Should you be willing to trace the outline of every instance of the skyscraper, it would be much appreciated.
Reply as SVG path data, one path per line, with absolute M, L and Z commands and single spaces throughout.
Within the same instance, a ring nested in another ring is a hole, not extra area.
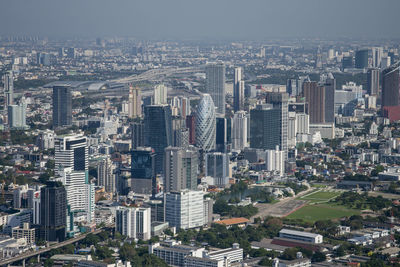
M 186 118 L 186 127 L 188 128 L 189 132 L 189 144 L 190 144 L 194 145 L 196 141 L 195 127 L 195 116 L 193 115 L 187 115 Z
M 130 238 L 144 240 L 149 240 L 151 237 L 151 209 L 149 208 L 122 207 L 118 207 L 116 211 L 116 217 L 115 230 L 121 234 Z
M 377 68 L 379 68 L 381 65 L 381 61 L 383 53 L 383 48 L 381 47 L 373 47 L 372 50 L 372 67 Z
M 288 145 L 288 97 L 287 93 L 272 93 L 267 96 L 268 104 L 256 105 L 258 106 L 250 111 L 250 148 L 271 149 L 275 149 L 278 145 L 281 150 L 287 153 Z
M 151 147 L 138 147 L 131 152 L 131 163 L 132 191 L 136 193 L 145 194 L 151 194 L 156 192 L 156 186 L 155 159 L 155 154 Z
M 174 227 L 178 229 L 186 229 L 199 227 L 203 226 L 207 222 L 204 222 L 204 193 L 201 191 L 193 191 L 187 189 L 177 192 L 170 192 L 165 195 L 165 219 L 169 224 L 169 226 Z
M 378 96 L 379 94 L 379 87 L 380 73 L 379 69 L 375 68 L 372 68 L 368 70 L 367 75 L 367 93 L 370 95 Z
M 200 102 L 197 107 L 195 121 L 196 128 L 195 132 L 196 136 L 196 145 L 205 151 L 210 151 L 215 149 L 216 135 L 216 117 L 214 105 L 212 98 L 209 94 L 204 94 Z
M 285 158 L 284 151 L 280 151 L 278 145 L 275 150 L 266 150 L 266 159 L 265 157 L 266 170 L 271 171 L 275 171 L 279 172 L 280 176 L 284 174 L 284 162 Z
M 225 65 L 222 63 L 218 63 L 214 64 L 207 64 L 206 69 L 206 92 L 211 95 L 214 104 L 217 109 L 217 113 L 221 114 L 225 114 Z
M 167 87 L 163 84 L 159 84 L 154 87 L 153 104 L 156 105 L 167 104 Z
M 383 115 L 391 120 L 391 121 L 400 120 L 400 62 L 399 62 L 386 69 L 382 73 L 382 98 L 381 102 L 382 102 Z
M 354 60 L 353 56 L 344 56 L 342 60 L 342 70 L 348 69 L 350 68 L 354 68 Z
M 291 96 L 296 96 L 297 94 L 297 80 L 295 79 L 288 79 L 287 81 L 286 88 L 286 92 Z
M 234 116 L 232 120 L 232 148 L 237 150 L 241 150 L 248 146 L 247 138 L 247 134 L 248 128 L 247 126 L 248 122 L 248 114 L 243 111 L 239 111 L 234 114 Z
M 13 82 L 13 73 L 12 71 L 8 71 L 4 76 L 4 93 L 5 95 L 4 110 L 8 111 L 8 106 L 13 105 L 14 103 L 14 98 L 13 91 L 14 87 Z
M 227 126 L 227 122 L 226 118 L 222 116 L 218 116 L 216 119 L 216 151 L 220 152 L 225 153 L 227 149 L 227 133 L 228 131 Z
M 198 152 L 194 149 L 186 149 L 178 147 L 169 147 L 165 149 L 165 177 L 164 192 L 179 191 L 185 189 L 196 190 L 197 188 L 198 159 Z
M 23 101 L 18 105 L 8 105 L 8 123 L 10 128 L 19 129 L 23 129 L 27 128 L 26 121 L 26 105 Z
M 66 189 L 69 209 L 73 214 L 83 213 L 89 223 L 94 219 L 94 185 L 91 184 L 89 180 L 88 167 L 88 155 L 87 138 L 81 135 L 73 135 L 69 136 L 59 137 L 55 139 L 55 170 Z
M 355 56 L 355 68 L 360 69 L 368 68 L 368 50 L 366 49 L 362 49 L 364 50 L 360 50 L 356 51 Z
M 144 145 L 144 122 L 142 121 L 138 122 L 135 122 L 131 124 L 132 145 L 132 149 L 135 149 Z
M 335 100 L 336 80 L 331 73 L 330 73 L 325 81 L 324 85 L 325 91 L 325 122 L 327 123 L 331 123 L 335 121 L 335 109 L 334 111 Z
M 66 86 L 54 86 L 53 89 L 53 127 L 68 126 L 72 125 L 72 99 L 70 87 Z
M 233 86 L 234 106 L 234 110 L 235 112 L 241 110 L 243 110 L 244 106 L 244 82 L 242 79 L 242 68 L 240 67 L 236 67 L 234 70 L 234 82 Z
M 206 176 L 210 176 L 210 177 L 214 178 L 214 185 L 221 187 L 226 187 L 229 183 L 229 158 L 227 154 L 225 153 L 215 152 L 213 153 L 207 153 L 206 156 L 205 164 Z
M 169 105 L 149 105 L 151 106 L 145 106 L 144 112 L 145 110 L 144 129 L 145 137 L 144 142 L 146 146 L 153 148 L 156 154 L 155 157 L 155 169 L 157 174 L 163 173 L 164 152 L 165 148 L 172 145 L 173 139 L 172 125 L 171 110 Z
M 312 81 L 314 82 L 304 82 L 303 85 L 303 94 L 305 98 L 305 101 L 308 103 L 310 119 L 310 123 L 324 123 L 325 121 L 325 90 L 324 86 L 321 86 L 317 84 L 319 83 Z
M 100 186 L 104 187 L 106 192 L 113 193 L 116 191 L 116 185 L 114 171 L 114 167 L 112 162 L 110 158 L 108 157 L 104 157 L 106 158 L 101 159 L 98 165 L 97 170 L 98 176 L 97 181 L 97 185 Z
M 141 117 L 142 113 L 141 101 L 141 92 L 140 88 L 131 86 L 130 84 L 129 91 L 129 99 L 128 114 L 130 118 L 134 118 Z
M 66 234 L 66 228 L 67 200 L 66 191 L 64 187 L 57 182 L 52 182 L 47 182 L 45 187 L 41 187 L 40 198 L 40 235 L 39 233 L 40 239 L 48 241 L 56 241 L 60 242 L 65 240 Z

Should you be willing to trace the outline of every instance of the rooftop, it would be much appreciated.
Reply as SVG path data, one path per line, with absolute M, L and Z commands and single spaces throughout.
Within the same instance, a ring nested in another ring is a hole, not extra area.
M 226 226 L 239 224 L 248 223 L 250 222 L 247 218 L 241 217 L 237 218 L 232 218 L 219 221 L 216 222 L 217 224 L 226 225 Z

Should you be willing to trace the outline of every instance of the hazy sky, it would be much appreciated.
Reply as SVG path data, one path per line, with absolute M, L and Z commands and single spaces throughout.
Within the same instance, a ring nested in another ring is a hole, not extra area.
M 384 37 L 395 38 L 400 37 L 399 13 L 400 9 L 400 0 L 0 0 L 0 34 L 5 35 L 78 36 L 98 37 L 103 36 L 128 36 L 146 39 L 176 38 L 183 39 L 266 39 L 274 37 L 356 37 L 377 38 Z

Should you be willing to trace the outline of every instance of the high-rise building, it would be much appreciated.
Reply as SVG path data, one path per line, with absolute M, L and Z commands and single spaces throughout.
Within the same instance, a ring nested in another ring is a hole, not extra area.
M 303 94 L 305 98 L 305 101 L 308 103 L 310 119 L 310 123 L 324 123 L 325 121 L 325 90 L 324 86 L 320 86 L 317 82 L 307 82 L 303 83 Z
M 177 191 L 184 189 L 197 190 L 197 177 L 199 165 L 198 162 L 198 152 L 194 149 L 187 149 L 179 147 L 169 147 L 165 149 L 165 175 L 164 192 Z
M 331 73 L 330 73 L 325 81 L 324 85 L 325 91 L 325 122 L 327 123 L 331 123 L 335 121 L 335 112 L 334 107 L 335 101 L 336 81 L 336 80 Z
M 138 147 L 144 146 L 144 122 L 142 121 L 138 122 L 135 122 L 131 124 L 131 133 L 132 137 L 131 141 L 132 145 L 132 149 L 136 149 Z
M 210 177 L 214 178 L 214 185 L 221 187 L 226 187 L 229 183 L 229 158 L 227 154 L 218 152 L 213 152 L 215 153 L 207 153 L 206 156 L 205 164 L 206 176 L 210 176 Z
M 344 56 L 342 60 L 342 70 L 354 68 L 354 60 L 353 56 Z
M 8 123 L 10 128 L 17 129 L 25 129 L 27 128 L 26 121 L 26 105 L 23 101 L 18 105 L 8 105 Z
M 81 135 L 72 135 L 55 138 L 55 170 L 66 189 L 68 206 L 71 213 L 76 214 L 83 213 L 87 222 L 92 222 L 94 219 L 94 185 L 91 184 L 89 180 L 88 167 L 88 155 L 87 138 Z
M 163 84 L 159 84 L 154 87 L 153 104 L 156 105 L 167 104 L 167 87 Z
M 382 57 L 381 62 L 381 69 L 384 69 L 390 67 L 391 63 L 392 63 L 391 58 L 390 56 L 384 56 L 386 57 Z
M 244 106 L 244 82 L 242 79 L 242 68 L 237 66 L 234 70 L 234 81 L 233 88 L 234 106 L 234 110 L 235 112 L 241 110 L 243 110 Z
M 372 67 L 377 68 L 379 68 L 381 65 L 381 61 L 383 54 L 383 48 L 381 47 L 373 47 L 372 50 Z
M 195 121 L 195 116 L 193 115 L 187 115 L 186 118 L 186 127 L 188 128 L 189 132 L 189 144 L 193 145 L 196 143 L 196 139 L 195 128 L 196 130 Z
M 169 226 L 174 227 L 178 229 L 186 229 L 195 228 L 203 226 L 203 225 L 208 222 L 204 222 L 204 193 L 201 191 L 196 191 L 185 189 L 185 190 L 166 193 L 165 198 L 165 219 L 169 224 Z
M 156 192 L 156 185 L 155 158 L 155 154 L 151 147 L 138 147 L 131 152 L 131 163 L 132 191 L 136 193 L 147 194 L 151 194 Z
M 143 240 L 149 240 L 151 237 L 151 209 L 149 208 L 122 207 L 118 207 L 116 211 L 116 220 L 115 227 L 116 231 L 129 238 Z
M 99 162 L 97 169 L 97 175 L 98 173 L 97 181 L 97 185 L 100 186 L 104 187 L 106 192 L 113 193 L 116 191 L 116 185 L 114 171 L 114 167 L 112 162 L 110 158 L 106 157 L 102 159 Z
M 41 187 L 40 198 L 40 234 L 39 232 L 40 239 L 48 241 L 56 241 L 60 242 L 65 240 L 66 234 L 66 227 L 67 219 L 66 221 L 67 209 L 67 200 L 66 191 L 64 187 L 57 182 L 47 182 L 46 187 Z
M 216 117 L 214 104 L 212 99 L 209 94 L 204 94 L 201 99 L 199 105 L 198 103 L 197 109 L 195 115 L 195 124 L 196 128 L 195 132 L 196 138 L 196 145 L 205 151 L 210 151 L 215 149 L 216 135 Z
M 225 114 L 225 65 L 222 63 L 217 63 L 215 64 L 207 64 L 206 69 L 206 90 L 208 94 L 210 94 L 214 104 L 217 109 L 217 113 L 221 114 Z
M 285 152 L 279 150 L 279 146 L 277 146 L 275 150 L 266 150 L 266 160 L 265 158 L 266 170 L 269 171 L 275 171 L 280 173 L 280 175 L 283 175 L 284 173 L 284 166 Z
M 383 111 L 383 116 L 388 117 L 391 121 L 400 120 L 400 60 L 399 62 L 386 69 L 382 73 L 382 95 L 381 104 Z
M 364 49 L 356 51 L 355 56 L 355 68 L 359 69 L 363 69 L 368 68 L 368 51 L 367 49 Z
M 172 108 L 176 110 L 175 114 L 173 111 L 173 115 L 179 116 L 183 118 L 186 118 L 190 113 L 190 99 L 186 97 L 180 96 L 176 96 L 172 98 L 170 102 Z
M 131 86 L 130 84 L 129 91 L 129 95 L 128 110 L 128 114 L 130 118 L 134 118 L 141 117 L 142 113 L 142 108 L 141 101 L 142 103 L 141 96 L 141 92 L 140 88 Z
M 367 93 L 370 95 L 378 96 L 379 94 L 379 89 L 380 73 L 379 69 L 375 68 L 371 68 L 373 69 L 369 69 L 367 73 Z
M 8 71 L 4 76 L 3 80 L 4 84 L 4 95 L 5 93 L 4 99 L 5 97 L 4 104 L 4 110 L 8 111 L 8 106 L 13 105 L 14 103 L 14 97 L 13 93 L 14 89 L 14 86 L 13 81 L 14 83 L 13 73 L 12 71 Z
M 288 143 L 288 115 L 287 94 L 275 93 L 269 96 L 269 104 L 265 104 L 259 105 L 250 111 L 250 148 L 269 149 L 275 149 L 278 144 L 280 150 L 287 151 Z
M 239 111 L 234 114 L 234 116 L 232 120 L 232 148 L 236 150 L 241 150 L 248 146 L 247 138 L 248 126 L 248 114 L 244 111 Z
M 286 88 L 286 92 L 291 96 L 296 96 L 297 94 L 297 80 L 295 79 L 288 79 L 287 81 Z
M 171 146 L 173 142 L 172 119 L 171 114 L 171 110 L 169 105 L 151 105 L 149 106 L 145 106 L 144 131 L 145 135 L 144 136 L 144 145 L 153 148 L 156 154 L 155 157 L 155 169 L 157 174 L 163 173 L 164 151 L 166 147 Z
M 227 122 L 226 118 L 222 116 L 218 116 L 217 118 L 216 116 L 216 151 L 220 152 L 225 153 L 227 149 L 227 133 L 228 131 L 227 126 Z
M 68 126 L 72 125 L 72 100 L 71 91 L 70 87 L 66 86 L 54 86 L 53 89 L 53 127 Z

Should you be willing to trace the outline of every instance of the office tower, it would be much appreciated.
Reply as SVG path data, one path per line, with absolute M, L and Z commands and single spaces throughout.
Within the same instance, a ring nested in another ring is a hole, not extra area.
M 309 134 L 309 115 L 305 113 L 296 113 L 296 135 L 299 134 Z
M 197 190 L 197 175 L 199 166 L 198 161 L 198 152 L 194 149 L 188 149 L 177 147 L 169 147 L 165 149 L 165 175 L 164 192 L 179 191 L 184 189 Z
M 371 69 L 369 69 L 367 73 L 367 93 L 370 95 L 378 96 L 379 94 L 379 89 L 380 73 L 379 69 L 373 68 Z
M 361 85 L 357 85 L 353 82 L 349 82 L 344 85 L 342 85 L 342 89 L 340 90 L 336 90 L 335 93 L 335 112 L 338 114 L 342 114 L 345 116 L 352 116 L 355 108 L 358 103 L 358 99 L 362 99 L 362 87 Z
M 333 49 L 329 49 L 328 52 L 328 59 L 331 60 L 335 58 L 335 50 Z
M 342 70 L 354 68 L 353 56 L 344 56 L 342 60 Z
M 336 80 L 330 72 L 324 84 L 325 92 L 325 122 L 328 123 L 333 123 L 335 120 L 335 115 L 334 108 L 335 100 Z
M 149 240 L 151 237 L 151 208 L 121 207 L 117 207 L 116 214 L 115 230 L 121 234 L 129 238 L 143 240 Z
M 67 51 L 67 57 L 71 59 L 75 59 L 76 57 L 76 49 L 74 48 L 68 48 Z
M 266 169 L 268 171 L 274 171 L 279 172 L 281 176 L 282 175 L 284 174 L 284 168 L 285 152 L 280 150 L 279 151 L 279 146 L 276 146 L 275 150 L 266 150 L 266 155 L 265 159 Z
M 384 69 L 390 67 L 391 63 L 391 57 L 389 56 L 384 56 L 386 57 L 382 57 L 381 62 L 381 69 Z
M 210 151 L 215 149 L 216 135 L 216 117 L 214 104 L 212 99 L 209 94 L 203 94 L 200 102 L 197 107 L 195 115 L 195 124 L 196 146 L 206 151 Z
M 303 94 L 305 98 L 305 101 L 308 103 L 310 119 L 310 123 L 324 123 L 325 121 L 325 90 L 324 86 L 320 86 L 317 82 L 307 82 L 303 83 Z
M 154 87 L 153 102 L 153 104 L 156 105 L 167 104 L 167 87 L 163 84 L 159 84 Z
M 114 172 L 114 167 L 112 162 L 110 158 L 106 157 L 102 159 L 99 162 L 97 169 L 97 175 L 98 173 L 97 181 L 97 185 L 100 186 L 104 187 L 106 192 L 113 193 L 116 191 L 116 186 Z
M 288 146 L 291 147 L 295 147 L 296 145 L 297 128 L 296 113 L 294 112 L 288 112 Z
M 372 67 L 377 68 L 379 68 L 381 65 L 381 61 L 383 53 L 383 48 L 381 47 L 373 47 L 372 50 Z
M 14 98 L 13 91 L 14 87 L 13 82 L 14 80 L 12 71 L 8 71 L 4 76 L 3 80 L 4 84 L 4 99 L 5 97 L 4 104 L 4 110 L 8 111 L 8 106 L 13 105 L 14 103 Z
M 55 136 L 54 131 L 50 130 L 42 130 L 44 131 L 40 131 L 36 140 L 36 144 L 39 148 L 41 150 L 45 150 L 54 148 L 54 140 Z
M 218 116 L 216 119 L 216 151 L 220 152 L 225 153 L 227 149 L 227 131 L 228 133 L 227 125 L 227 121 L 225 117 Z
M 287 133 L 288 113 L 286 107 L 286 113 L 284 109 L 285 103 L 280 108 L 278 103 L 275 107 L 272 103 L 270 104 L 265 104 L 259 105 L 254 109 L 250 111 L 250 148 L 271 149 L 275 149 L 276 146 L 279 145 L 281 150 L 287 151 Z
M 47 182 L 45 187 L 41 187 L 40 198 L 40 234 L 39 232 L 40 239 L 48 241 L 56 241 L 60 242 L 65 240 L 66 234 L 66 228 L 67 200 L 66 191 L 64 187 L 57 182 Z
M 290 96 L 296 96 L 297 94 L 297 80 L 295 79 L 289 79 L 287 80 L 286 91 L 289 95 Z
M 287 152 L 288 130 L 288 94 L 286 93 L 281 93 L 273 92 L 271 93 L 267 93 L 266 100 L 267 103 L 272 104 L 274 109 L 278 109 L 279 111 L 279 117 L 278 124 L 279 122 L 280 139 L 279 143 L 275 144 L 280 146 L 280 149 Z
M 391 121 L 400 119 L 400 62 L 399 62 L 386 69 L 382 73 L 382 97 L 381 104 L 383 111 L 383 115 L 391 120 Z
M 10 128 L 17 129 L 24 129 L 28 128 L 26 124 L 26 105 L 23 101 L 18 105 L 8 105 L 8 123 Z
M 242 79 L 242 68 L 240 67 L 235 67 L 234 72 L 233 94 L 234 100 L 234 110 L 235 112 L 241 110 L 243 110 L 244 106 L 244 82 Z
M 151 147 L 138 147 L 131 151 L 131 179 L 132 191 L 136 193 L 145 194 L 152 194 L 156 192 L 156 185 L 155 158 L 155 154 Z
M 185 190 L 166 193 L 165 198 L 165 219 L 169 224 L 170 227 L 175 227 L 178 229 L 187 229 L 200 227 L 204 225 L 204 202 L 203 204 L 204 193 L 201 191 L 194 191 L 186 189 Z
M 303 88 L 303 83 L 307 81 L 311 81 L 310 80 L 309 76 L 299 76 L 296 82 L 296 88 L 297 90 L 296 95 L 301 95 L 303 91 L 302 92 Z
M 189 132 L 187 128 L 186 127 L 186 123 L 185 119 L 179 116 L 173 116 L 172 119 L 172 124 L 173 138 L 171 146 L 180 147 L 187 147 L 189 144 Z
M 176 109 L 175 114 L 173 111 L 173 115 L 179 116 L 183 118 L 187 118 L 185 117 L 190 114 L 190 99 L 186 97 L 180 96 L 176 96 L 172 98 L 170 102 L 171 106 L 175 111 Z
M 141 96 L 141 92 L 140 88 L 131 86 L 130 84 L 129 90 L 129 94 L 128 111 L 129 118 L 134 118 L 141 117 L 142 113 Z
M 320 50 L 320 48 L 318 48 L 315 61 L 315 68 L 322 68 L 322 54 Z
M 142 121 L 138 122 L 135 122 L 131 124 L 132 145 L 132 149 L 135 149 L 144 145 L 144 122 Z
M 54 86 L 53 89 L 53 127 L 68 126 L 72 125 L 72 100 L 71 91 L 70 87 L 66 86 Z
M 144 145 L 153 148 L 156 154 L 155 159 L 155 166 L 156 174 L 163 173 L 163 164 L 164 152 L 165 148 L 172 145 L 173 138 L 172 125 L 171 110 L 169 105 L 153 105 L 149 106 L 145 106 L 144 132 L 145 134 Z
M 227 154 L 218 152 L 213 152 L 215 153 L 207 153 L 205 159 L 205 164 L 206 176 L 210 176 L 210 177 L 214 178 L 214 184 L 215 186 L 224 187 L 228 185 L 229 183 L 229 158 Z
M 196 130 L 195 121 L 195 116 L 193 115 L 187 115 L 186 118 L 186 127 L 188 128 L 189 132 L 189 144 L 194 145 L 196 142 L 196 137 L 195 128 Z
M 211 95 L 214 104 L 217 109 L 217 113 L 221 114 L 225 114 L 225 65 L 222 63 L 218 63 L 214 64 L 207 64 L 206 69 L 206 92 Z
M 355 68 L 360 69 L 368 68 L 368 50 L 366 49 L 362 49 L 364 50 L 360 50 L 356 51 L 355 56 Z
M 239 111 L 234 114 L 234 116 L 232 120 L 232 148 L 236 150 L 241 150 L 248 146 L 247 138 L 248 126 L 247 128 L 248 122 L 248 114 L 244 111 Z
M 81 135 L 69 135 L 71 136 L 57 137 L 55 141 L 55 170 L 66 189 L 67 195 L 67 200 L 70 212 L 74 214 L 82 213 L 83 212 L 87 222 L 94 220 L 94 186 L 89 182 L 88 167 L 88 155 L 87 138 Z

